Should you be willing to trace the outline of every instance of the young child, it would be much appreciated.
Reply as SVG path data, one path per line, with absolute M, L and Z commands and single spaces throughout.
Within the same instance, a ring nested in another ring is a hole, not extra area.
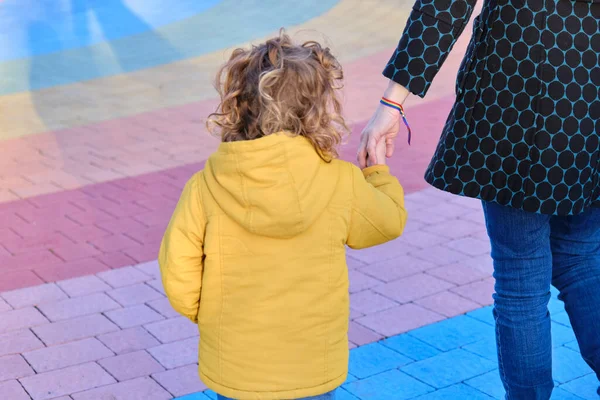
M 337 388 L 346 380 L 349 353 L 348 346 L 349 296 L 345 246 L 358 249 L 377 245 L 401 236 L 406 220 L 402 188 L 385 165 L 385 143 L 378 147 L 376 164 L 362 171 L 351 164 L 337 159 L 337 148 L 346 129 L 337 95 L 342 79 L 341 67 L 329 50 L 314 42 L 295 45 L 283 32 L 279 37 L 247 50 L 237 49 L 218 75 L 217 84 L 221 99 L 218 111 L 209 118 L 222 140 L 219 150 L 209 158 L 203 171 L 198 172 L 186 185 L 163 239 L 159 259 L 165 291 L 174 309 L 200 326 L 199 365 L 201 380 L 223 399 L 333 399 Z

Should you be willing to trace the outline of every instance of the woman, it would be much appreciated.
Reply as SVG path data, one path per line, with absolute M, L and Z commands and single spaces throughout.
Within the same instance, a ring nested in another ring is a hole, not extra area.
M 583 357 L 600 378 L 600 212 L 599 147 L 600 129 L 600 1 L 542 0 L 485 0 L 481 14 L 474 19 L 473 35 L 458 75 L 456 90 L 457 98 L 445 125 L 439 144 L 425 176 L 426 181 L 435 187 L 455 194 L 481 199 L 492 248 L 496 283 L 494 308 L 500 374 L 509 400 L 549 399 L 553 388 L 550 317 L 547 308 L 552 284 L 559 290 L 574 329 Z M 419 0 L 415 4 L 397 49 L 383 72 L 391 80 L 382 102 L 363 133 L 358 162 L 364 166 L 380 140 L 386 140 L 388 157 L 393 151 L 393 142 L 399 127 L 400 116 L 394 103 L 402 103 L 409 92 L 423 97 L 444 60 L 467 23 L 473 11 L 475 0 Z

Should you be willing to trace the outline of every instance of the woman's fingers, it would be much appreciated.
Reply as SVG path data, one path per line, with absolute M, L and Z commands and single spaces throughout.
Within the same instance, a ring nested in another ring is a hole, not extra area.
M 395 150 L 395 137 L 389 136 L 388 136 L 386 138 L 386 157 L 388 158 L 392 157 Z

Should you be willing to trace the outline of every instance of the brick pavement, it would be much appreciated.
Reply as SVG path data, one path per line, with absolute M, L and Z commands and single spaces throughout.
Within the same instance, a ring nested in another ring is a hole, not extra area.
M 5 399 L 120 400 L 184 398 L 188 400 L 215 398 L 197 379 L 197 328 L 176 314 L 168 304 L 157 276 L 156 257 L 159 241 L 182 186 L 219 144 L 207 135 L 203 119 L 217 105 L 210 82 L 218 64 L 222 62 L 232 44 L 259 40 L 263 33 L 250 23 L 239 42 L 216 34 L 211 43 L 227 50 L 201 51 L 180 59 L 168 49 L 190 41 L 183 24 L 175 36 L 163 35 L 170 27 L 141 35 L 139 43 L 154 37 L 154 48 L 166 62 L 144 69 L 129 67 L 116 76 L 100 70 L 96 79 L 76 82 L 77 70 L 60 72 L 70 84 L 55 85 L 52 70 L 43 76 L 35 72 L 44 58 L 30 58 L 31 78 L 47 88 L 5 95 L 7 87 L 24 78 L 13 73 L 15 82 L 0 81 L 0 108 L 12 111 L 0 115 L 0 391 Z M 406 107 L 415 135 L 410 149 L 400 140 L 399 151 L 389 164 L 406 188 L 409 220 L 405 235 L 393 243 L 363 251 L 348 252 L 351 300 L 351 375 L 340 395 L 342 400 L 416 398 L 501 398 L 502 392 L 495 369 L 489 305 L 493 288 L 489 248 L 478 201 L 449 196 L 425 187 L 422 177 L 454 97 L 454 77 L 470 35 L 463 34 L 425 99 L 409 98 Z M 345 66 L 344 109 L 354 132 L 341 152 L 343 159 L 354 160 L 360 130 L 369 118 L 386 83 L 380 73 L 400 33 L 413 1 L 383 0 L 372 2 L 342 0 L 319 4 L 319 15 L 293 15 L 285 21 L 306 21 L 289 29 L 298 38 L 324 35 Z M 577 356 L 577 347 L 561 304 L 554 299 L 551 305 L 554 322 L 558 390 L 555 399 L 592 398 L 596 382 Z M 100 62 L 108 54 L 102 46 L 89 46 L 75 51 Z M 9 14 L 3 13 L 8 2 L 0 3 L 0 22 Z M 115 60 L 105 60 L 92 67 L 101 69 Z M 254 3 L 258 14 L 268 2 Z M 288 7 L 288 14 L 299 13 L 300 8 Z M 0 70 L 14 68 L 0 61 Z M 125 48 L 108 43 L 117 53 Z
M 135 388 L 136 393 L 149 393 L 157 399 L 189 394 L 204 389 L 196 374 L 198 332 L 196 326 L 174 313 L 168 304 L 159 281 L 156 260 L 117 269 L 106 268 L 103 272 L 0 293 L 0 381 L 19 382 L 34 400 L 70 395 L 75 399 L 94 398 L 94 393 L 110 393 L 118 397 Z M 481 212 L 473 201 L 450 197 L 442 193 L 427 189 L 407 196 L 407 206 L 411 214 L 406 236 L 392 243 L 371 250 L 349 251 L 352 315 L 349 336 L 352 348 L 406 332 L 491 303 L 490 266 L 489 259 L 469 266 L 466 260 L 473 260 L 469 239 L 482 242 Z M 435 233 L 437 224 L 459 224 L 469 220 L 466 228 L 442 235 Z M 446 257 L 432 257 L 424 250 L 434 244 Z M 472 292 L 464 289 L 475 284 L 483 288 Z M 457 280 L 451 270 L 458 270 L 462 278 Z M 437 217 L 427 222 L 432 211 Z

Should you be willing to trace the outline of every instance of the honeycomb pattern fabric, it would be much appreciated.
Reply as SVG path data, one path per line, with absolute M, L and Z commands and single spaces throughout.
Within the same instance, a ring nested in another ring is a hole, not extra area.
M 599 159 L 600 149 L 600 1 L 544 0 L 489 0 L 484 3 L 482 13 L 474 19 L 472 38 L 459 71 L 456 84 L 457 98 L 445 125 L 434 156 L 425 174 L 426 181 L 438 188 L 452 193 L 498 203 L 531 212 L 555 215 L 577 215 L 588 207 L 600 205 Z M 416 2 L 398 47 L 384 71 L 384 75 L 408 88 L 412 93 L 423 97 L 440 67 L 471 16 L 476 0 L 422 0 Z

